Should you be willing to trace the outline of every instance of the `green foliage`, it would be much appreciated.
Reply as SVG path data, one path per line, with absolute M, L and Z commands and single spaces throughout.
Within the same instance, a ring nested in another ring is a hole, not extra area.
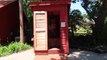
M 86 29 L 82 28 L 78 28 L 76 31 L 78 32 L 76 33 L 87 32 Z
M 104 23 L 107 24 L 107 18 L 106 16 Z
M 2 56 L 9 55 L 11 53 L 7 46 L 3 46 L 3 48 L 1 45 L 0 50 L 0 58 Z
M 81 26 L 81 24 L 82 26 L 81 21 L 83 21 L 83 18 L 80 11 L 78 10 L 73 10 L 70 14 L 69 18 L 70 17 L 69 23 L 69 27 L 73 28 L 72 29 L 72 32 L 76 30 L 76 25 L 77 25 Z
M 85 14 L 81 15 L 85 18 L 89 18 L 89 16 Z
M 14 43 L 9 44 L 8 49 L 9 47 L 9 51 L 10 49 L 12 53 L 21 51 L 22 50 L 29 49 L 31 47 L 29 45 L 18 42 L 14 42 Z
M 32 11 L 30 7 L 28 6 L 29 2 L 33 2 L 35 0 L 23 0 L 23 5 L 24 11 L 29 22 L 30 22 L 32 15 Z
M 23 0 L 23 5 L 24 11 L 29 22 L 29 20 L 31 20 L 32 15 L 32 11 L 30 7 L 27 5 L 31 2 L 39 1 L 41 0 Z
M 69 27 L 69 32 L 75 33 L 73 35 L 77 36 L 84 35 L 82 36 L 89 35 L 92 33 L 92 29 L 88 26 L 91 26 L 91 23 L 85 21 L 86 17 L 88 20 L 88 16 L 86 15 L 82 15 L 80 11 L 78 10 L 73 10 L 70 14 Z
M 89 45 L 98 46 L 98 45 L 101 46 L 99 45 L 107 46 L 107 0 L 82 0 L 83 3 L 81 4 L 82 6 L 86 11 L 88 15 L 89 16 L 86 16 L 84 15 L 85 18 L 89 18 L 90 20 L 94 20 L 94 22 L 95 22 L 91 28 L 93 29 L 93 33 L 92 34 L 94 35 L 88 36 L 90 37 L 85 36 L 84 35 L 85 39 L 82 39 L 78 38 L 78 40 L 83 40 L 86 41 L 85 43 L 86 43 L 85 45 L 84 42 L 82 41 L 82 44 L 84 44 L 84 46 L 86 46 L 86 44 L 89 44 L 89 41 L 93 42 Z M 88 29 L 83 30 L 85 29 L 78 29 L 78 33 L 79 32 L 85 31 L 84 32 L 90 33 L 92 31 L 90 29 L 86 30 Z M 75 3 L 79 1 L 80 0 L 71 0 Z M 81 41 L 78 42 L 79 44 L 80 42 Z M 79 35 L 79 33 L 77 34 Z M 77 42 L 77 38 L 76 41 Z M 80 33 L 81 34 L 83 33 Z
M 82 6 L 87 12 L 91 19 L 92 17 L 92 19 L 98 17 L 100 12 L 101 6 L 101 4 L 97 1 L 89 1 L 88 4 L 84 5 L 86 4 L 82 3 Z
M 14 53 L 22 51 L 28 49 L 30 49 L 32 47 L 29 45 L 18 42 L 13 42 L 8 45 L 6 46 L 0 46 L 0 56 L 4 56 Z
M 83 35 L 81 36 L 91 35 L 92 31 L 91 29 L 87 28 L 80 27 L 78 28 L 77 28 L 75 32 L 75 36 L 80 36 Z

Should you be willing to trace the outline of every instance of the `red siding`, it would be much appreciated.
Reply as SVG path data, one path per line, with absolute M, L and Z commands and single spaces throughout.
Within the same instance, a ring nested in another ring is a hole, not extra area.
M 15 32 L 19 29 L 18 25 L 19 27 L 19 20 L 18 15 L 19 17 L 18 10 L 18 3 L 19 2 L 15 1 L 9 4 L 4 6 L 5 7 L 0 8 L 0 43 L 3 44 L 9 42 L 7 41 L 12 41 L 11 38 L 11 32 Z
M 33 11 L 47 11 L 47 12 L 53 12 L 56 13 L 59 12 L 59 16 L 60 16 L 60 42 L 59 43 L 61 45 L 61 52 L 67 54 L 69 53 L 69 44 L 68 44 L 68 14 L 69 14 L 69 10 L 68 10 L 70 7 L 69 7 L 71 2 L 69 2 L 69 0 L 67 0 L 66 1 L 64 0 L 64 1 L 56 1 L 56 2 L 52 2 L 51 0 L 50 2 L 31 2 L 31 3 L 29 3 L 29 6 L 32 8 Z M 49 43 L 51 42 L 51 43 L 54 43 L 55 44 L 55 42 L 51 41 Z M 61 25 L 64 25 L 64 26 L 61 26 Z M 57 11 L 57 12 L 56 11 Z M 34 21 L 34 20 L 33 20 Z M 35 37 L 35 36 L 34 36 Z M 61 44 L 60 43 L 61 43 Z M 34 46 L 35 47 L 35 46 Z M 36 51 L 36 50 L 35 51 Z M 42 50 L 41 50 L 42 51 Z M 37 53 L 37 52 L 36 53 Z

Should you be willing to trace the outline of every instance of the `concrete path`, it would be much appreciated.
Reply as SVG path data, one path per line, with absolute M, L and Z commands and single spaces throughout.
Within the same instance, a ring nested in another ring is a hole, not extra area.
M 68 60 L 107 60 L 107 54 L 99 54 L 91 52 L 83 51 L 76 51 L 78 52 L 73 52 L 68 55 Z M 33 49 L 29 49 L 31 50 L 24 51 L 19 53 L 15 53 L 11 55 L 3 57 L 0 57 L 0 60 L 34 60 L 34 56 L 35 56 L 33 52 Z
M 27 50 L 19 53 L 15 53 L 11 55 L 3 57 L 0 57 L 0 60 L 34 60 L 34 56 L 33 49 L 29 49 L 31 50 Z

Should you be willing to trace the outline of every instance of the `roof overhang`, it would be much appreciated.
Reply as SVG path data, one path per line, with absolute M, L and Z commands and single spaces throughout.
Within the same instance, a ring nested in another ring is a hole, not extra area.
M 72 2 L 64 1 L 66 2 L 61 1 L 57 1 L 59 2 L 55 1 L 53 2 L 30 2 L 29 5 L 30 7 L 37 6 L 46 6 L 59 5 L 70 5 L 71 3 Z
M 0 1 L 0 8 L 1 8 L 17 0 L 2 0 L 4 1 Z

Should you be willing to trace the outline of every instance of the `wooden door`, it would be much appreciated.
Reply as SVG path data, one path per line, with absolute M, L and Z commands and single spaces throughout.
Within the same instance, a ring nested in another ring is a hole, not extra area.
M 34 11 L 34 28 L 33 26 L 34 30 L 34 49 L 38 51 L 41 51 L 48 50 L 48 45 L 47 32 L 47 11 Z

